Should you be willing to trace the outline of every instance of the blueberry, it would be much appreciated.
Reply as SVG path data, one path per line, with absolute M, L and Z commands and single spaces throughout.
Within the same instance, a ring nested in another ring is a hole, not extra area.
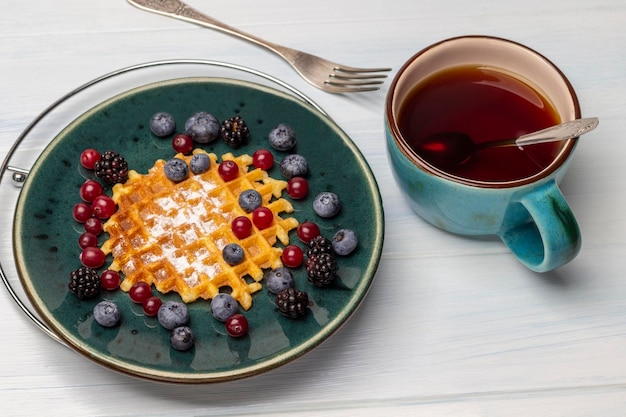
M 190 349 L 194 344 L 195 337 L 192 331 L 189 327 L 185 326 L 181 326 L 173 329 L 171 333 L 170 340 L 171 346 L 175 349 L 180 351 L 184 351 Z
M 199 153 L 193 155 L 190 161 L 189 166 L 190 170 L 195 174 L 201 174 L 205 172 L 209 169 L 210 165 L 210 159 L 208 155 L 203 153 Z
M 271 146 L 276 149 L 281 151 L 285 151 L 289 150 L 295 146 L 296 142 L 296 138 L 295 131 L 289 126 L 282 123 L 278 125 L 278 126 L 271 130 L 268 136 L 268 140 Z
M 253 189 L 248 189 L 241 192 L 238 199 L 238 203 L 242 209 L 249 213 L 254 211 L 257 208 L 261 206 L 262 202 L 262 198 L 261 194 L 257 191 Z
M 237 313 L 239 307 L 237 302 L 230 294 L 224 293 L 218 293 L 211 301 L 211 311 L 214 318 L 222 322 L 226 322 L 227 319 L 234 314 Z
M 354 231 L 350 229 L 341 229 L 333 236 L 332 241 L 332 245 L 334 250 L 336 254 L 344 256 L 348 255 L 357 247 L 358 243 L 358 239 Z
M 164 168 L 164 172 L 166 177 L 172 181 L 179 182 L 185 179 L 188 175 L 188 167 L 185 161 L 181 159 L 177 158 L 172 158 L 165 163 Z
M 113 327 L 117 325 L 120 321 L 121 315 L 119 308 L 116 304 L 110 301 L 100 301 L 94 308 L 93 311 L 94 318 L 99 325 L 106 327 Z
M 341 204 L 338 197 L 335 193 L 329 192 L 322 192 L 316 196 L 313 202 L 313 208 L 317 215 L 321 217 L 327 218 L 335 216 L 339 212 L 341 208 Z
M 280 166 L 280 170 L 282 174 L 285 178 L 290 179 L 294 177 L 305 177 L 308 172 L 308 163 L 306 159 L 302 156 L 298 154 L 291 154 L 282 159 Z
M 170 301 L 165 301 L 159 309 L 157 316 L 159 323 L 166 329 L 170 330 L 188 323 L 189 319 L 189 313 L 186 305 L 182 302 Z
M 222 253 L 224 259 L 228 264 L 233 266 L 239 264 L 243 261 L 244 257 L 244 251 L 242 247 L 238 244 L 234 243 L 230 243 L 223 248 Z
M 265 277 L 267 289 L 273 294 L 277 294 L 285 289 L 294 287 L 294 281 L 293 276 L 290 270 L 283 267 L 279 267 L 268 272 Z
M 168 113 L 164 112 L 158 112 L 154 114 L 150 120 L 150 129 L 156 136 L 161 137 L 169 136 L 175 131 L 176 125 L 174 118 Z
M 206 112 L 197 112 L 188 119 L 185 124 L 185 130 L 188 135 L 192 137 L 193 140 L 199 143 L 207 143 L 216 139 L 219 135 L 221 125 L 215 116 Z

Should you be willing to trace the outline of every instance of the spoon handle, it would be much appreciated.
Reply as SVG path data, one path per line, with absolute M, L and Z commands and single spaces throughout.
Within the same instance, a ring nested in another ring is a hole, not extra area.
M 515 145 L 520 146 L 529 145 L 539 143 L 563 140 L 577 137 L 590 131 L 596 128 L 599 122 L 598 117 L 593 117 L 589 118 L 578 119 L 551 127 L 535 132 L 518 137 L 515 141 Z

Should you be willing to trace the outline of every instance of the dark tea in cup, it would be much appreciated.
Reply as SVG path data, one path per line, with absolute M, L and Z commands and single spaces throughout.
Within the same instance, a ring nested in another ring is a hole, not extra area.
M 420 154 L 420 144 L 432 135 L 452 132 L 465 134 L 476 144 L 516 137 L 560 123 L 561 119 L 553 105 L 537 90 L 515 76 L 494 68 L 474 65 L 465 65 L 442 70 L 424 79 L 413 88 L 400 106 L 398 116 L 398 127 L 403 137 L 416 153 Z M 563 145 L 557 142 L 527 146 L 522 148 L 516 146 L 487 148 L 476 152 L 465 162 L 445 164 L 422 155 L 427 162 L 455 176 L 472 180 L 493 182 L 512 181 L 531 176 L 546 168 L 557 156 Z

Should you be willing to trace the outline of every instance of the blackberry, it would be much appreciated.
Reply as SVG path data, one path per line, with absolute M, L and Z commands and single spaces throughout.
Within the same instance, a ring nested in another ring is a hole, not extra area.
M 323 253 L 311 256 L 305 261 L 305 266 L 308 278 L 308 281 L 317 287 L 322 287 L 326 286 L 332 282 L 336 275 L 336 262 L 332 254 L 326 253 Z
M 70 273 L 70 281 L 68 285 L 69 290 L 80 299 L 85 299 L 92 298 L 99 294 L 101 286 L 101 283 L 99 275 L 95 269 L 89 268 L 84 266 Z
M 109 185 L 125 182 L 128 178 L 128 163 L 119 153 L 112 151 L 107 151 L 101 154 L 101 159 L 95 163 L 94 169 L 96 176 Z
M 250 136 L 250 132 L 244 120 L 239 116 L 234 116 L 223 121 L 221 126 L 220 135 L 224 142 L 232 148 L 237 148 L 246 142 Z
M 300 291 L 293 288 L 287 288 L 277 294 L 276 300 L 276 304 L 281 313 L 285 316 L 295 319 L 306 315 L 309 302 L 308 295 L 306 292 Z
M 332 242 L 328 239 L 321 235 L 319 235 L 310 240 L 306 255 L 310 257 L 324 253 L 333 254 Z

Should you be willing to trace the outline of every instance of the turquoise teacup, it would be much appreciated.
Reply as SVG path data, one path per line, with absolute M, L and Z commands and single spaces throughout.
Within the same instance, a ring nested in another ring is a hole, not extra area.
M 541 272 L 550 271 L 571 261 L 580 250 L 581 240 L 578 224 L 558 185 L 568 167 L 577 139 L 563 141 L 552 147 L 549 155 L 534 155 L 545 163 L 535 171 L 512 178 L 497 178 L 499 168 L 486 166 L 491 160 L 482 154 L 471 162 L 494 172 L 496 177 L 476 178 L 451 171 L 427 160 L 411 144 L 410 133 L 401 128 L 399 121 L 403 107 L 411 97 L 418 94 L 416 87 L 439 79 L 437 74 L 457 68 L 484 68 L 513 78 L 536 92 L 552 106 L 556 123 L 580 118 L 580 109 L 576 95 L 570 83 L 559 69 L 542 55 L 518 43 L 498 38 L 482 36 L 466 36 L 446 40 L 426 48 L 415 55 L 400 69 L 390 86 L 386 101 L 385 118 L 386 135 L 389 158 L 396 180 L 414 211 L 428 222 L 444 230 L 461 235 L 476 236 L 498 235 L 521 262 L 533 271 Z M 516 159 L 505 154 L 494 163 L 501 167 L 515 167 Z M 450 115 L 435 112 L 427 117 L 454 120 Z M 414 119 L 414 128 L 418 130 L 424 125 L 429 125 L 431 120 L 425 118 L 423 123 Z M 506 112 L 506 107 L 495 103 L 489 111 Z M 467 98 L 462 95 L 453 102 L 463 101 Z M 532 152 L 541 152 L 541 148 L 533 148 Z

